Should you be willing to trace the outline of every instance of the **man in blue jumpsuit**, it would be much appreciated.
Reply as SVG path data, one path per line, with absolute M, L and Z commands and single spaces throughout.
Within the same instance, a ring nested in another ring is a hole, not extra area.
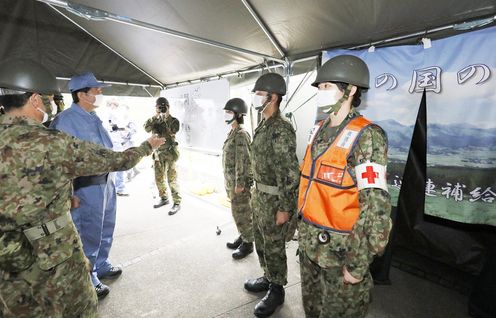
M 71 211 L 72 218 L 82 240 L 84 253 L 94 267 L 90 277 L 99 298 L 105 297 L 110 291 L 109 287 L 99 281 L 103 278 L 116 278 L 122 273 L 122 269 L 111 265 L 108 259 L 109 253 L 112 243 L 116 217 L 116 192 L 112 178 L 107 174 L 75 178 L 74 183 L 74 196 Z M 51 128 L 57 129 L 75 137 L 101 145 L 109 149 L 113 147 L 109 134 L 104 128 L 100 119 L 93 110 L 102 104 L 102 88 L 110 85 L 98 82 L 92 73 L 84 73 L 71 78 L 69 85 L 73 100 L 71 107 L 58 115 L 51 124 Z

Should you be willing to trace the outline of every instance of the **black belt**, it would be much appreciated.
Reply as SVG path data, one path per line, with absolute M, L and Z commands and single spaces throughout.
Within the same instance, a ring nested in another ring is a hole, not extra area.
M 74 190 L 78 190 L 78 189 L 92 185 L 102 184 L 106 184 L 107 183 L 108 173 L 102 175 L 88 176 L 79 177 L 75 179 L 74 180 Z

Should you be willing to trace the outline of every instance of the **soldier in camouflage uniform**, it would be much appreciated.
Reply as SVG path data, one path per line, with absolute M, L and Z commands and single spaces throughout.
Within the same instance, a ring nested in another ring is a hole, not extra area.
M 253 101 L 253 107 L 263 114 L 263 119 L 255 131 L 251 147 L 252 153 L 252 170 L 255 186 L 252 196 L 252 202 L 255 244 L 260 264 L 264 272 L 264 276 L 245 281 L 245 289 L 252 292 L 268 291 L 266 295 L 255 307 L 254 315 L 258 317 L 269 317 L 284 301 L 285 294 L 283 286 L 287 283 L 287 261 L 285 247 L 285 242 L 288 235 L 290 221 L 296 213 L 296 203 L 299 180 L 299 168 L 296 153 L 296 136 L 292 125 L 286 120 L 282 118 L 279 106 L 282 98 L 286 93 L 286 85 L 284 79 L 279 74 L 269 73 L 260 77 L 255 83 Z
M 42 124 L 46 127 L 49 127 L 52 121 L 57 113 L 58 109 L 57 105 L 54 100 L 54 95 L 43 95 L 41 97 L 47 111 L 48 116 L 48 120 Z
M 156 102 L 156 115 L 146 121 L 144 127 L 147 132 L 151 132 L 160 136 L 166 139 L 166 143 L 153 153 L 154 160 L 155 178 L 156 184 L 159 192 L 160 200 L 153 208 L 157 208 L 169 204 L 167 189 L 165 178 L 166 177 L 171 190 L 171 194 L 174 202 L 174 204 L 168 214 L 173 215 L 177 213 L 180 209 L 181 198 L 177 181 L 176 162 L 179 157 L 175 135 L 179 130 L 180 126 L 179 120 L 169 114 L 170 109 L 168 100 L 164 97 L 159 97 Z
M 239 98 L 233 98 L 228 101 L 224 108 L 226 117 L 225 122 L 233 127 L 224 143 L 222 159 L 226 192 L 231 202 L 231 210 L 240 236 L 232 243 L 226 243 L 227 247 L 231 249 L 236 249 L 231 256 L 235 259 L 241 259 L 253 252 L 253 233 L 252 212 L 250 202 L 251 196 L 250 189 L 253 181 L 251 172 L 250 151 L 251 138 L 247 131 L 242 126 L 248 108 L 245 102 Z
M 41 123 L 47 112 L 39 94 L 51 94 L 58 90 L 55 77 L 40 64 L 24 60 L 3 62 L 0 68 L 0 101 L 7 113 L 0 118 L 0 177 L 1 183 L 0 194 L 0 317 L 97 317 L 97 297 L 90 279 L 91 268 L 83 252 L 81 242 L 69 213 L 72 190 L 72 181 L 75 177 L 128 169 L 134 165 L 144 156 L 151 154 L 152 150 L 164 142 L 162 138 L 153 137 L 139 147 L 121 153 L 113 152 L 98 145 L 80 140 L 55 130 L 46 129 Z
M 60 113 L 61 112 L 65 109 L 65 105 L 63 100 L 63 96 L 60 94 L 55 94 L 53 97 L 54 102 L 56 107 L 57 107 L 56 113 Z
M 329 115 L 316 126 L 303 162 L 298 201 L 300 219 L 299 226 L 299 250 L 303 304 L 307 317 L 364 317 L 370 301 L 370 291 L 373 286 L 369 266 L 375 256 L 382 253 L 386 246 L 391 228 L 390 210 L 391 204 L 386 184 L 387 140 L 385 132 L 378 126 L 363 118 L 355 108 L 359 106 L 361 90 L 369 87 L 369 72 L 365 63 L 355 56 L 343 55 L 331 59 L 322 66 L 313 85 L 319 88 L 317 97 L 319 108 Z

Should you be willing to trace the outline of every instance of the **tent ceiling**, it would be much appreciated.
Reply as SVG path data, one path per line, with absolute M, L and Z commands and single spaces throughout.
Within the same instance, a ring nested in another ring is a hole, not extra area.
M 80 28 L 44 3 L 33 0 L 3 0 L 0 4 L 0 27 L 1 33 L 0 60 L 15 56 L 22 56 L 40 61 L 52 69 L 57 76 L 69 77 L 75 73 L 91 69 L 101 80 L 147 84 L 169 84 L 241 70 L 263 64 L 264 57 L 223 49 L 157 32 L 112 21 L 95 21 L 76 16 L 61 8 L 56 9 L 78 24 Z M 473 0 L 469 1 L 445 0 L 432 1 L 428 0 L 404 1 L 391 0 L 351 1 L 305 0 L 246 0 L 254 9 L 281 46 L 286 58 L 293 59 L 315 55 L 322 49 L 348 47 L 485 17 L 495 17 L 496 5 L 494 0 Z M 143 0 L 76 0 L 74 2 L 177 31 L 277 58 L 281 56 L 244 5 L 242 0 Z M 142 88 L 124 89 L 121 93 L 143 94 Z M 115 51 L 109 49 L 86 33 L 81 28 L 86 30 Z M 441 36 L 449 36 L 456 31 L 444 31 Z
M 311 0 L 299 1 L 273 0 L 269 1 L 259 0 L 252 0 L 252 2 L 290 56 L 306 55 L 310 52 L 331 48 L 345 48 L 420 31 L 464 21 L 482 16 L 494 15 L 496 11 L 496 2 L 492 0 L 484 0 L 462 1 L 450 0 L 432 1 L 428 0 L 400 1 L 396 0 L 342 1 Z

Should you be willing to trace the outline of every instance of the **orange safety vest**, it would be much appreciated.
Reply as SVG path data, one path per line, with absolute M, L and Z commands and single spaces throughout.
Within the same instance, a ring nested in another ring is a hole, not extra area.
M 304 221 L 326 230 L 344 233 L 349 233 L 352 229 L 359 216 L 359 193 L 355 180 L 348 170 L 347 160 L 364 129 L 372 123 L 360 115 L 351 120 L 342 130 L 325 152 L 312 160 L 311 152 L 313 140 L 308 145 L 302 165 L 298 201 L 299 212 Z M 319 122 L 318 131 L 322 128 L 323 122 Z

